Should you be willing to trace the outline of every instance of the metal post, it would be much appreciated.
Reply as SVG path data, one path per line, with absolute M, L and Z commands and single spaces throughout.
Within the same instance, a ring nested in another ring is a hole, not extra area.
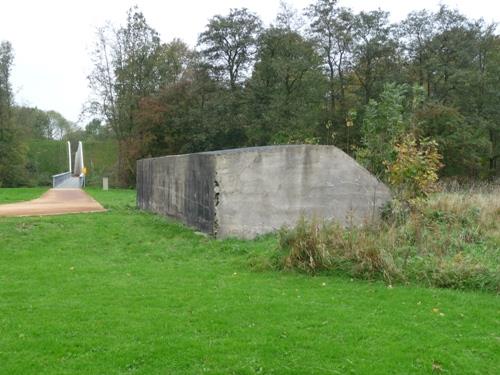
M 79 148 L 81 151 L 81 167 L 83 170 L 84 166 L 84 162 L 83 151 L 83 146 L 81 141 L 79 141 Z
M 67 141 L 68 149 L 68 153 L 69 167 L 69 171 L 71 174 L 72 170 L 72 164 L 71 149 L 71 145 L 70 141 Z

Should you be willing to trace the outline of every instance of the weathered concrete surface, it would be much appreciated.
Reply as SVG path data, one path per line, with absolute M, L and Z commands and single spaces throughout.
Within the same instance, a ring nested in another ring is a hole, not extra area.
M 94 212 L 99 212 L 106 211 L 101 205 L 81 189 L 51 189 L 44 194 L 40 198 L 29 201 L 0 205 L 0 216 L 36 216 L 55 215 L 71 213 Z
M 336 220 L 344 224 L 359 223 L 377 217 L 379 208 L 391 197 L 388 188 L 342 151 L 333 146 L 289 145 L 228 150 L 141 160 L 138 164 L 138 207 L 178 218 L 187 224 L 218 237 L 234 236 L 248 238 L 278 229 L 282 226 L 295 224 L 301 215 L 312 216 Z
M 220 154 L 216 160 L 216 177 L 221 190 L 219 203 L 216 209 L 216 215 L 218 222 L 218 235 L 223 236 L 239 235 L 250 237 L 287 225 L 294 225 L 301 215 L 313 216 L 329 219 L 333 219 L 345 224 L 353 222 L 358 223 L 366 219 L 370 219 L 377 215 L 377 210 L 390 196 L 387 188 L 351 158 L 339 149 L 329 146 L 313 146 L 306 145 L 263 148 L 255 152 L 250 151 Z
M 139 208 L 166 215 L 179 219 L 188 225 L 209 233 L 213 232 L 215 215 L 214 210 L 215 195 L 214 190 L 214 156 L 205 154 L 189 154 L 140 160 L 137 163 L 137 203 Z

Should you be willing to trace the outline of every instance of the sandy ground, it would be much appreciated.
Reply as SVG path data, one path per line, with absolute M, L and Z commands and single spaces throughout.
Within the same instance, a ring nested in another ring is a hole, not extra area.
M 0 205 L 0 216 L 29 216 L 56 215 L 70 213 L 93 212 L 99 212 L 106 211 L 101 205 L 81 189 L 51 189 L 39 198 L 30 201 Z

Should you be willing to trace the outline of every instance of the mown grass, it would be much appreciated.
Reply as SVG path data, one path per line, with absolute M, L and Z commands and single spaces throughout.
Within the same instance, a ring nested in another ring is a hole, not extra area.
M 134 191 L 103 191 L 91 190 L 91 194 L 110 209 L 104 213 L 32 218 L 1 218 L 0 224 L 0 374 L 196 374 L 200 373 L 221 374 L 428 374 L 432 373 L 467 374 L 496 374 L 499 370 L 499 298 L 492 293 L 468 292 L 407 286 L 388 288 L 384 283 L 359 281 L 339 276 L 311 276 L 294 272 L 257 271 L 248 264 L 276 249 L 277 237 L 269 236 L 253 241 L 215 240 L 201 236 L 173 221 L 135 210 Z
M 35 199 L 40 197 L 49 188 L 45 187 L 38 187 L 36 188 L 0 188 L 0 204 L 13 203 L 21 201 L 25 201 Z

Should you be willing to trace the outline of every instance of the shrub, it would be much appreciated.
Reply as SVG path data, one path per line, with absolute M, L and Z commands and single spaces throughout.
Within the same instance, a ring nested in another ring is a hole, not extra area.
M 394 190 L 398 199 L 410 205 L 410 207 L 415 206 L 420 199 L 427 198 L 429 194 L 436 191 L 438 178 L 438 171 L 442 167 L 441 160 L 442 158 L 438 151 L 436 142 L 429 139 L 418 139 L 412 134 L 406 134 L 393 146 L 396 156 L 394 160 L 385 160 L 387 180 Z

